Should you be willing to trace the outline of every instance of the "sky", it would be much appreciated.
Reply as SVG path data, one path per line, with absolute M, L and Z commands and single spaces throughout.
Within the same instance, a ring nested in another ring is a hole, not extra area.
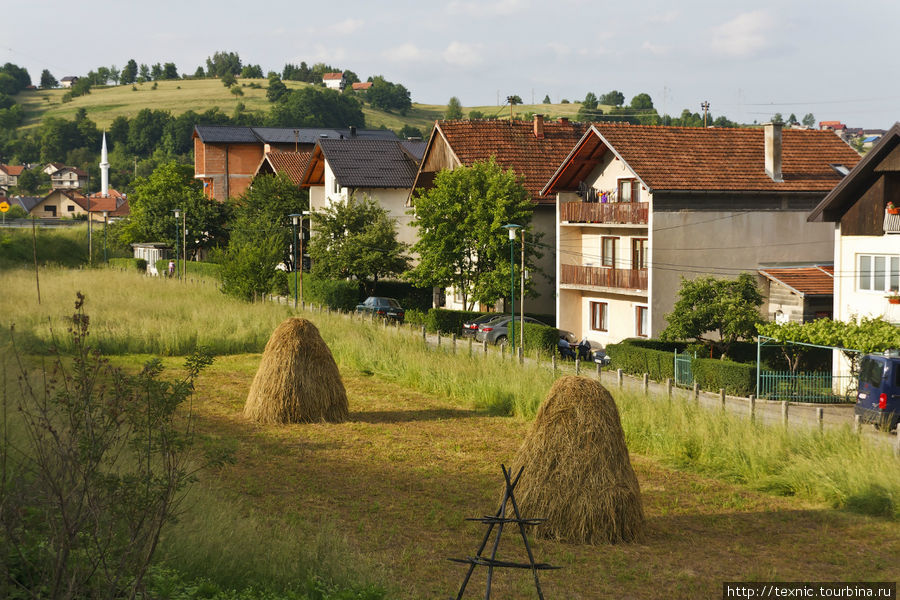
M 324 2 L 265 0 L 256 3 L 200 0 L 150 2 L 83 0 L 72 2 L 31 0 L 11 3 L 4 8 L 4 37 L 0 42 L 0 63 L 11 62 L 28 69 L 35 84 L 46 67 L 58 79 L 134 59 L 139 63 L 175 62 L 180 72 L 193 73 L 215 50 L 238 52 L 244 64 L 260 64 L 264 71 L 281 71 L 285 63 L 319 62 L 354 71 L 363 80 L 376 74 L 408 87 L 414 102 L 443 105 L 454 95 L 466 106 L 503 104 L 508 95 L 517 94 L 526 102 L 581 100 L 588 91 L 599 95 L 615 89 L 629 99 L 640 93 L 649 93 L 659 113 L 701 112 L 700 102 L 709 101 L 711 114 L 746 123 L 768 121 L 776 112 L 801 118 L 811 112 L 817 120 L 839 120 L 851 127 L 887 128 L 900 119 L 900 70 L 896 26 L 900 16 L 898 0 L 846 0 L 668 1 L 535 0 L 357 1 L 332 0 Z

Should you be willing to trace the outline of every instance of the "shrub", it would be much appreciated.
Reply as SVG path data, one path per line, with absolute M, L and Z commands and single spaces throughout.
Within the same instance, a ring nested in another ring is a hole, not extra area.
M 405 311 L 405 322 L 409 324 L 421 325 L 425 324 L 427 313 L 421 310 L 417 309 L 411 309 Z
M 116 268 L 122 270 L 129 270 L 146 271 L 147 262 L 145 259 L 131 258 L 110 258 L 108 261 L 108 265 L 113 268 Z
M 625 340 L 621 343 L 607 345 L 606 351 L 612 361 L 612 365 L 617 368 L 621 368 L 626 373 L 637 375 L 648 373 L 650 378 L 659 381 L 669 378 L 674 378 L 674 351 L 658 350 L 642 346 L 650 340 Z
M 524 322 L 524 329 L 523 334 L 525 351 L 532 351 L 538 349 L 543 352 L 554 352 L 558 343 L 559 337 L 559 330 L 555 327 L 546 326 L 532 323 Z
M 209 262 L 193 261 L 187 261 L 186 274 L 189 278 L 191 276 L 216 278 L 220 278 L 221 274 L 221 265 Z M 158 272 L 162 274 L 167 272 L 169 259 L 162 259 L 156 261 L 155 265 Z M 176 273 L 179 273 L 184 261 L 176 261 Z
M 336 310 L 347 311 L 353 311 L 359 302 L 359 287 L 357 282 L 344 280 L 335 280 L 321 279 L 305 273 L 303 280 L 303 294 L 305 303 L 321 304 Z M 289 293 L 293 297 L 294 283 L 294 277 L 288 277 Z
M 373 295 L 395 298 L 405 310 L 416 309 L 425 312 L 432 308 L 433 302 L 433 293 L 431 288 L 418 288 L 407 282 L 393 281 L 387 281 L 381 280 L 375 286 Z
M 431 332 L 454 333 L 460 336 L 463 323 L 474 319 L 487 313 L 480 312 L 448 310 L 444 309 L 430 309 L 427 314 L 425 320 L 426 329 Z
M 140 258 L 135 260 L 135 267 L 138 271 L 146 273 L 147 268 L 148 264 L 146 259 Z
M 703 390 L 717 391 L 724 388 L 730 394 L 744 396 L 754 393 L 756 380 L 756 367 L 752 364 L 738 363 L 726 360 L 716 359 L 697 358 L 692 361 L 692 370 L 694 379 Z

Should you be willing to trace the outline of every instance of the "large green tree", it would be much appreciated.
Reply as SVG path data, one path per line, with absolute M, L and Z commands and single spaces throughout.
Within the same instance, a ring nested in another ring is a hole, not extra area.
M 58 82 L 56 78 L 51 74 L 49 70 L 45 69 L 41 72 L 40 83 L 40 87 L 43 89 L 50 89 L 54 88 L 58 86 Z
M 742 273 L 735 279 L 720 279 L 710 276 L 693 279 L 682 279 L 678 297 L 672 312 L 666 315 L 667 326 L 659 337 L 664 340 L 683 340 L 694 339 L 718 350 L 721 356 L 725 357 L 731 345 L 740 339 L 750 339 L 755 335 L 757 326 L 762 320 L 758 309 L 764 301 L 752 274 Z
M 368 196 L 360 198 L 352 195 L 344 201 L 333 203 L 313 218 L 315 234 L 311 239 L 309 252 L 313 263 L 313 273 L 324 278 L 335 279 L 354 278 L 363 284 L 368 294 L 372 294 L 379 279 L 402 274 L 409 266 L 409 259 L 406 255 L 408 245 L 397 240 L 396 219 L 390 217 L 385 209 Z
M 208 77 L 220 77 L 228 73 L 235 76 L 240 75 L 242 64 L 239 55 L 235 52 L 216 51 L 211 57 L 206 58 L 206 72 Z
M 446 110 L 444 114 L 444 119 L 449 120 L 457 120 L 463 118 L 462 106 L 460 101 L 455 95 L 449 99 Z
M 393 83 L 380 76 L 371 77 L 372 84 L 371 88 L 367 91 L 366 97 L 373 107 L 388 111 L 397 110 L 401 115 L 405 115 L 412 105 L 409 91 L 403 85 Z
M 122 84 L 132 84 L 136 82 L 138 74 L 138 65 L 134 59 L 130 59 L 122 70 L 120 80 Z
M 331 127 L 344 128 L 350 126 L 365 127 L 365 119 L 359 101 L 349 95 L 343 95 L 336 91 L 308 86 L 284 93 L 272 107 L 268 120 L 269 126 L 282 127 Z
M 464 302 L 471 308 L 475 302 L 493 303 L 508 294 L 510 281 L 509 239 L 503 225 L 511 223 L 528 228 L 533 216 L 533 204 L 529 194 L 514 171 L 504 169 L 492 159 L 474 163 L 469 167 L 441 171 L 436 177 L 432 188 L 414 197 L 414 224 L 419 230 L 419 241 L 412 247 L 421 260 L 410 272 L 407 278 L 420 287 L 453 287 L 462 293 Z M 533 244 L 526 244 L 526 267 L 534 272 L 534 259 L 539 256 Z
M 203 194 L 201 183 L 195 179 L 192 166 L 170 162 L 161 165 L 147 177 L 135 179 L 134 190 L 129 196 L 130 215 L 127 225 L 122 228 L 121 239 L 122 243 L 147 242 L 161 242 L 175 244 L 176 229 L 181 237 L 182 218 L 176 225 L 173 209 L 183 210 L 186 221 L 188 257 L 200 249 L 207 249 L 224 244 L 227 237 L 225 226 L 228 219 L 228 206 L 207 197 Z

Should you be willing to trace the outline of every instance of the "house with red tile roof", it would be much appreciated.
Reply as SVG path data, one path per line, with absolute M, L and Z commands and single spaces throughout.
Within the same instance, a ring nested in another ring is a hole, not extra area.
M 629 337 L 656 337 L 666 326 L 666 316 L 674 306 L 682 280 L 708 275 L 726 279 L 769 267 L 831 263 L 833 258 L 834 228 L 806 222 L 809 212 L 861 159 L 853 149 L 830 131 L 782 130 L 781 124 L 768 124 L 762 128 L 697 128 L 642 126 L 602 123 L 592 125 L 548 180 L 540 193 L 556 195 L 557 229 L 556 242 L 557 326 L 602 347 Z
M 542 243 L 547 247 L 537 264 L 542 273 L 534 276 L 534 286 L 538 296 L 524 300 L 526 313 L 553 314 L 556 308 L 554 275 L 556 262 L 553 253 L 556 237 L 555 197 L 541 190 L 555 170 L 587 130 L 588 125 L 561 119 L 557 121 L 549 121 L 536 114 L 532 121 L 484 120 L 454 120 L 437 122 L 429 140 L 410 195 L 410 206 L 414 206 L 415 195 L 418 191 L 431 188 L 436 174 L 444 169 L 451 170 L 493 157 L 504 169 L 512 169 L 522 180 L 523 185 L 531 195 L 535 210 L 532 221 L 534 232 L 543 234 Z M 463 309 L 462 294 L 454 290 L 447 290 L 445 306 L 452 309 Z M 502 230 L 497 235 L 506 235 Z
M 86 209 L 90 212 L 92 221 L 99 222 L 103 222 L 106 217 L 112 222 L 127 216 L 130 214 L 130 209 L 126 195 L 110 187 L 106 197 L 100 191 L 89 195 L 85 201 Z
M 298 152 L 282 151 L 273 150 L 265 153 L 255 173 L 254 178 L 260 175 L 282 173 L 288 177 L 294 184 L 300 187 L 303 174 L 309 161 L 312 152 Z
M 761 280 L 761 291 L 768 304 L 764 308 L 766 316 L 776 322 L 781 323 L 793 322 L 798 323 L 808 322 L 821 318 L 831 318 L 833 313 L 834 267 L 830 265 L 814 265 L 810 266 L 777 267 L 758 269 Z
M 18 184 L 18 176 L 24 171 L 25 167 L 21 165 L 10 165 L 0 164 L 0 189 L 5 191 L 12 187 L 16 187 Z
M 342 90 L 345 86 L 345 80 L 342 72 L 323 73 L 323 82 L 327 88 L 331 89 Z
M 365 91 L 371 88 L 374 83 L 370 81 L 365 82 L 356 82 L 351 85 L 352 91 Z

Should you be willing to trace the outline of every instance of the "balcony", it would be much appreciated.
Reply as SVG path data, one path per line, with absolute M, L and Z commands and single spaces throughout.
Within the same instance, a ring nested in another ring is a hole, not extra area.
M 560 212 L 560 218 L 561 222 L 580 223 L 629 224 L 645 225 L 648 223 L 649 207 L 649 202 L 615 202 L 611 203 L 589 202 L 564 202 L 559 204 Z
M 601 287 L 618 289 L 648 291 L 648 270 L 618 269 L 598 267 L 590 267 L 561 264 L 561 284 L 566 284 L 580 286 Z

